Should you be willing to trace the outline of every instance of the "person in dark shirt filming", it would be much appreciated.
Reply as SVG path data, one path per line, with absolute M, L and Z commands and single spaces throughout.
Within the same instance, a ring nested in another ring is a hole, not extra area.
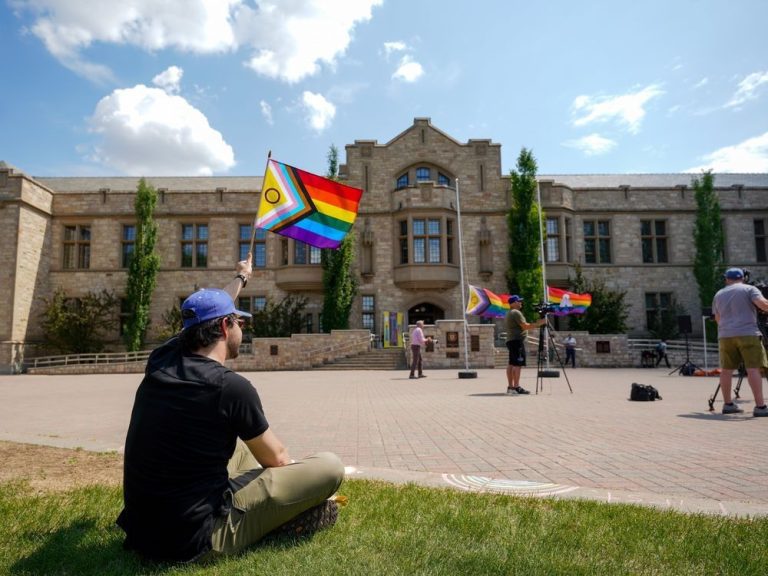
M 335 523 L 339 505 L 331 497 L 343 481 L 344 467 L 337 456 L 326 451 L 299 461 L 292 460 L 287 450 L 270 427 L 257 392 L 250 381 L 224 366 L 225 361 L 237 357 L 242 337 L 242 322 L 251 314 L 235 309 L 234 300 L 252 273 L 250 257 L 238 263 L 235 278 L 223 289 L 202 289 L 189 296 L 182 305 L 183 330 L 151 353 L 143 379 L 137 391 L 125 444 L 124 471 L 124 507 L 116 523 L 126 532 L 125 547 L 156 561 L 196 561 L 239 552 L 274 530 L 290 530 L 305 534 Z

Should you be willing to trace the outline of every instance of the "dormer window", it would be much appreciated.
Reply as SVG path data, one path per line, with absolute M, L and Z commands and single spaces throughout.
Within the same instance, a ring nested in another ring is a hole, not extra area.
M 438 185 L 443 186 L 450 186 L 450 181 L 449 177 L 442 173 L 438 173 Z
M 426 181 L 431 180 L 431 173 L 429 167 L 418 167 L 416 170 L 416 178 L 417 182 Z
M 409 183 L 409 177 L 407 172 L 397 178 L 396 187 L 398 189 L 408 187 Z

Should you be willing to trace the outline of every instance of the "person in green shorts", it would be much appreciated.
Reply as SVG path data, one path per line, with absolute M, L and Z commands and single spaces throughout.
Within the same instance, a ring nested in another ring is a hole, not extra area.
M 345 468 L 337 456 L 326 451 L 295 462 L 268 423 L 258 393 L 250 381 L 224 366 L 225 361 L 237 357 L 242 338 L 242 324 L 250 314 L 236 309 L 234 301 L 252 273 L 250 257 L 238 263 L 235 278 L 223 289 L 201 289 L 187 298 L 181 308 L 183 330 L 151 353 L 144 378 L 137 390 L 125 445 L 124 470 L 124 507 L 116 522 L 126 533 L 124 546 L 152 560 L 192 562 L 240 552 L 274 530 L 306 534 L 334 523 L 338 512 L 336 500 L 330 498 L 342 483 Z
M 756 403 L 752 413 L 756 417 L 768 417 L 768 412 L 763 395 L 761 370 L 768 367 L 765 350 L 760 338 L 761 334 L 757 324 L 757 307 L 768 312 L 768 302 L 756 287 L 744 283 L 744 271 L 739 268 L 729 268 L 725 274 L 725 287 L 716 293 L 713 300 L 713 313 L 718 324 L 719 351 L 721 368 L 720 383 L 724 402 L 722 414 L 743 413 L 742 409 L 732 402 L 731 392 L 733 371 L 743 364 Z

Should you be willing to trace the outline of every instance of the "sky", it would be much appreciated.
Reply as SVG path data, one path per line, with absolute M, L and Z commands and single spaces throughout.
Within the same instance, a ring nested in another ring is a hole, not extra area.
M 312 172 L 325 173 L 330 145 L 336 145 L 344 163 L 344 146 L 358 140 L 375 140 L 384 145 L 422 116 L 459 142 L 485 138 L 502 145 L 502 172 L 513 170 L 522 147 L 533 151 L 540 174 L 576 174 L 714 172 L 768 172 L 768 0 L 551 0 L 544 2 L 509 0 L 91 0 L 0 0 L 0 159 L 32 176 L 262 176 L 268 151 L 276 159 Z

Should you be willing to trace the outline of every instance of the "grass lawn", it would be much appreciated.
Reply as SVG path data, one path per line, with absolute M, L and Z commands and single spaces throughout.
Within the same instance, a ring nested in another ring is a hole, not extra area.
M 351 500 L 341 511 L 338 525 L 303 541 L 276 541 L 256 547 L 244 555 L 208 566 L 151 565 L 122 550 L 122 532 L 113 524 L 122 504 L 120 488 L 96 486 L 64 492 L 36 495 L 23 483 L 0 484 L 0 575 L 248 575 L 399 574 L 461 575 L 560 574 L 756 575 L 768 573 L 768 518 L 749 520 L 669 512 L 644 507 L 571 500 L 528 499 L 502 495 L 466 493 L 411 485 L 397 486 L 378 482 L 354 480 L 345 482 L 340 492 Z

